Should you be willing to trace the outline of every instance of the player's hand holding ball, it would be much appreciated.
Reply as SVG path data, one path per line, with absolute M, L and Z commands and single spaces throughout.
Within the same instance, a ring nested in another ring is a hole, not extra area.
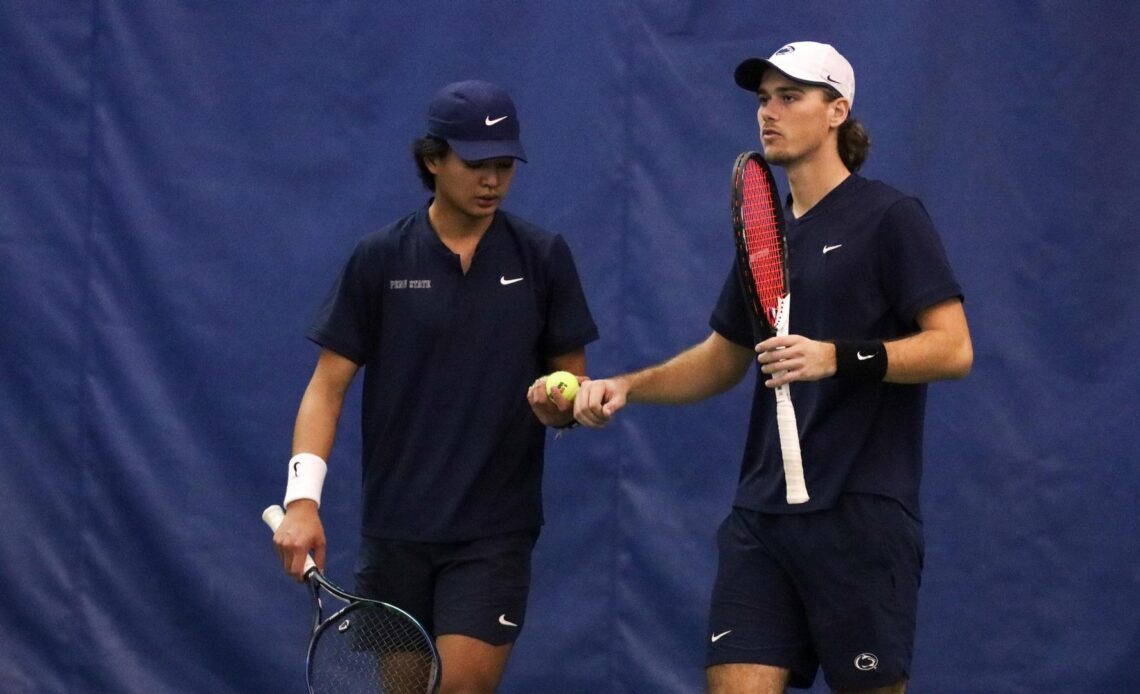
M 573 402 L 578 390 L 579 383 L 577 377 L 566 371 L 556 371 L 545 377 L 545 386 L 547 397 L 553 400 L 553 394 L 554 390 L 559 391 L 563 399 L 568 403 Z
M 536 379 L 527 392 L 527 399 L 535 416 L 544 426 L 561 428 L 572 424 L 573 400 L 579 391 L 579 380 L 572 373 L 565 371 L 557 371 Z

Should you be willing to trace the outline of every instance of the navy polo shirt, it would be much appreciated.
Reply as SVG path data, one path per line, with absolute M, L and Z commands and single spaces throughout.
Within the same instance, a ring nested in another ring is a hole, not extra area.
M 459 257 L 444 245 L 430 225 L 426 207 L 360 240 L 308 333 L 309 339 L 365 367 L 362 401 L 363 473 L 362 533 L 373 537 L 414 541 L 460 541 L 539 526 L 542 522 L 541 489 L 544 431 L 525 400 L 528 386 L 544 371 L 545 359 L 581 348 L 598 337 L 569 248 L 563 238 L 500 210 L 477 247 L 467 274 L 462 273 Z
M 786 208 L 791 300 L 789 332 L 818 340 L 889 340 L 918 332 L 916 317 L 924 308 L 962 295 L 935 228 L 921 203 L 882 183 L 851 175 L 797 221 L 792 217 L 790 199 Z M 751 416 L 735 505 L 769 513 L 795 513 L 830 508 L 844 492 L 878 493 L 898 500 L 918 518 L 926 385 L 864 383 L 835 378 L 790 384 L 800 434 L 805 476 L 811 500 L 801 505 L 787 505 L 775 412 L 774 392 L 761 384 L 768 377 L 757 369 Z M 748 307 L 734 266 L 726 279 L 710 321 L 711 328 L 729 340 L 751 348 L 757 341 L 751 331 Z

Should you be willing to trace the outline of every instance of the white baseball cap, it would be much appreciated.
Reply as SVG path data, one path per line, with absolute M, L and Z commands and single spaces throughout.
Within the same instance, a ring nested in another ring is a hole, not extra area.
M 789 43 L 778 50 L 768 59 L 752 58 L 739 63 L 733 76 L 737 84 L 744 89 L 754 92 L 758 90 L 763 74 L 768 68 L 774 68 L 790 79 L 801 82 L 829 87 L 835 90 L 853 106 L 855 90 L 855 80 L 852 66 L 833 46 L 816 42 L 805 41 Z

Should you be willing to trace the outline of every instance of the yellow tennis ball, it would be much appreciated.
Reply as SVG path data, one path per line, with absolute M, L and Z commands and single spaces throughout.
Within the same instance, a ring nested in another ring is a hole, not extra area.
M 550 396 L 554 388 L 558 389 L 566 401 L 571 402 L 574 400 L 578 389 L 578 380 L 574 375 L 566 371 L 557 371 L 546 376 L 545 386 L 548 397 Z

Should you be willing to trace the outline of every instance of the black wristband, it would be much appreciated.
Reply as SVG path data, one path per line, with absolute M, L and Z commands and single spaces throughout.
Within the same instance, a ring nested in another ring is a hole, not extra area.
M 836 370 L 835 377 L 853 380 L 878 382 L 883 380 L 888 368 L 887 353 L 883 341 L 870 341 L 838 340 L 834 342 L 836 353 Z

